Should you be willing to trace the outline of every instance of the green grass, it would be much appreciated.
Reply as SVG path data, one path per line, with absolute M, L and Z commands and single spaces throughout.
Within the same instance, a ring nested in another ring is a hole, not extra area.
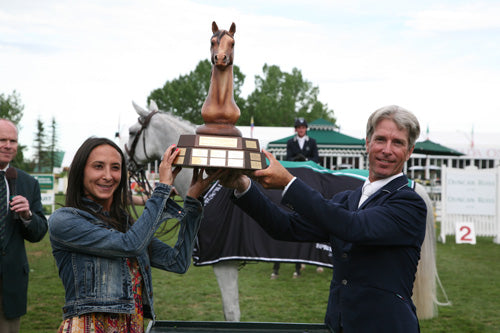
M 454 238 L 448 237 L 446 244 L 437 243 L 437 263 L 439 275 L 446 292 L 453 305 L 439 308 L 438 318 L 420 321 L 421 332 L 500 332 L 500 245 L 493 243 L 490 237 L 478 237 L 476 245 L 454 244 Z M 280 271 L 280 278 L 276 280 L 269 279 L 272 268 L 272 263 L 249 263 L 240 270 L 239 278 L 241 321 L 260 322 L 289 322 L 322 323 L 326 307 L 332 270 L 326 268 L 323 274 L 317 274 L 314 266 L 307 266 L 300 279 L 292 279 L 294 264 L 282 264 Z M 201 321 L 224 321 L 219 288 L 211 266 L 196 267 L 192 265 L 186 274 L 182 275 L 157 270 L 153 270 L 155 305 L 158 320 Z M 61 322 L 64 293 L 52 255 L 48 235 L 39 243 L 27 244 L 28 255 L 31 268 L 28 303 L 28 314 L 21 319 L 21 332 L 55 332 Z M 443 301 L 442 294 L 437 296 Z

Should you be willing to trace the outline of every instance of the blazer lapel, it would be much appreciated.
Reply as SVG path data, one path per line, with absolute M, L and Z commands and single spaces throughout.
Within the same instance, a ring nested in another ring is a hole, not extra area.
M 354 211 L 358 209 L 358 207 L 362 192 L 362 186 L 360 186 L 353 191 L 349 197 L 348 202 L 348 208 L 350 211 Z
M 402 187 L 404 186 L 408 186 L 408 178 L 404 175 L 401 176 L 394 179 L 376 192 L 371 195 L 358 209 L 362 209 L 366 207 L 369 203 L 383 195 L 391 193 L 398 190 Z M 359 197 L 360 199 L 361 193 L 361 188 L 360 190 Z M 359 202 L 359 198 L 357 202 L 358 204 Z
M 381 190 L 389 193 L 396 191 L 405 186 L 408 186 L 408 178 L 404 175 L 401 176 L 393 180 L 384 186 Z

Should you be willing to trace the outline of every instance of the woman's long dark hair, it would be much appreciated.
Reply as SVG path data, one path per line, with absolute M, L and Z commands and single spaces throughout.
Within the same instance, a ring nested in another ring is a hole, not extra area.
M 121 156 L 121 180 L 117 188 L 113 194 L 113 199 L 109 213 L 109 217 L 99 214 L 99 218 L 115 229 L 124 232 L 127 230 L 127 217 L 131 219 L 128 209 L 127 201 L 128 197 L 128 187 L 126 161 L 123 153 L 119 147 L 112 141 L 106 138 L 90 137 L 82 144 L 76 153 L 70 166 L 68 178 L 68 185 L 65 205 L 68 207 L 74 207 L 91 213 L 95 215 L 95 213 L 89 210 L 82 200 L 85 196 L 83 183 L 84 179 L 84 170 L 89 156 L 96 147 L 103 145 L 108 145 L 114 148 Z

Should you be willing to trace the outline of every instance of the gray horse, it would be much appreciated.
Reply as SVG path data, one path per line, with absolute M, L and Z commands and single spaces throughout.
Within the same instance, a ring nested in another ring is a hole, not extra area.
M 138 122 L 129 128 L 129 139 L 125 149 L 128 154 L 129 164 L 132 164 L 132 168 L 145 165 L 149 162 L 160 159 L 167 147 L 172 144 L 177 143 L 181 134 L 194 134 L 196 125 L 169 113 L 159 112 L 157 104 L 151 99 L 148 111 L 142 108 L 133 102 L 133 106 L 139 116 Z M 226 321 L 240 321 L 240 315 L 238 285 L 238 269 L 239 261 L 223 261 L 213 265 L 213 269 L 221 292 L 224 316 Z M 188 169 L 184 168 L 177 176 L 174 183 L 175 188 L 179 195 L 184 198 L 188 190 L 192 175 L 192 171 Z

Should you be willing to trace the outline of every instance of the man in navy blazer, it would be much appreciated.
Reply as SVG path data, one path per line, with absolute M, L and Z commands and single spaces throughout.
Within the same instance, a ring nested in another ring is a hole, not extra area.
M 319 155 L 316 141 L 314 138 L 310 138 L 307 134 L 307 130 L 308 126 L 307 122 L 304 118 L 300 117 L 295 119 L 294 127 L 295 129 L 296 135 L 287 141 L 287 148 L 286 161 L 306 161 L 310 160 L 319 163 Z M 280 262 L 275 262 L 273 266 L 273 272 L 271 275 L 271 279 L 275 279 L 279 277 Z M 292 278 L 298 278 L 301 274 L 301 264 L 297 262 L 295 264 L 295 271 Z
M 0 202 L 3 206 L 7 204 L 8 214 L 2 217 L 3 226 L 3 239 L 0 238 L 0 332 L 18 332 L 20 327 L 20 317 L 26 313 L 29 268 L 24 241 L 39 242 L 47 232 L 48 224 L 42 209 L 40 189 L 37 180 L 23 171 L 16 169 L 17 175 L 15 190 L 16 194 L 13 187 L 9 189 L 10 202 Z M 6 171 L 17 153 L 18 141 L 18 132 L 16 127 L 10 120 L 0 119 L 0 171 Z M 2 175 L 1 181 L 8 183 Z
M 368 119 L 366 135 L 367 150 L 369 162 L 369 177 L 363 186 L 353 191 L 342 192 L 330 199 L 326 198 L 299 179 L 294 177 L 269 153 L 264 151 L 270 162 L 269 168 L 253 172 L 253 177 L 266 188 L 284 189 L 282 203 L 293 211 L 287 211 L 274 204 L 263 195 L 247 176 L 228 170 L 220 179 L 223 185 L 235 189 L 233 201 L 255 220 L 274 238 L 288 241 L 331 242 L 334 266 L 325 323 L 332 332 L 399 332 L 404 333 L 419 332 L 419 325 L 414 304 L 411 299 L 416 270 L 420 255 L 420 248 L 425 235 L 426 215 L 426 206 L 422 198 L 408 186 L 408 179 L 402 172 L 404 164 L 409 158 L 420 132 L 418 120 L 412 113 L 398 106 L 388 106 L 377 110 Z
M 303 118 L 297 118 L 294 124 L 296 135 L 292 138 L 287 141 L 287 150 L 286 161 L 306 161 L 310 160 L 319 163 L 319 155 L 316 141 L 314 138 L 310 138 L 307 134 L 307 130 L 308 126 L 307 121 Z

